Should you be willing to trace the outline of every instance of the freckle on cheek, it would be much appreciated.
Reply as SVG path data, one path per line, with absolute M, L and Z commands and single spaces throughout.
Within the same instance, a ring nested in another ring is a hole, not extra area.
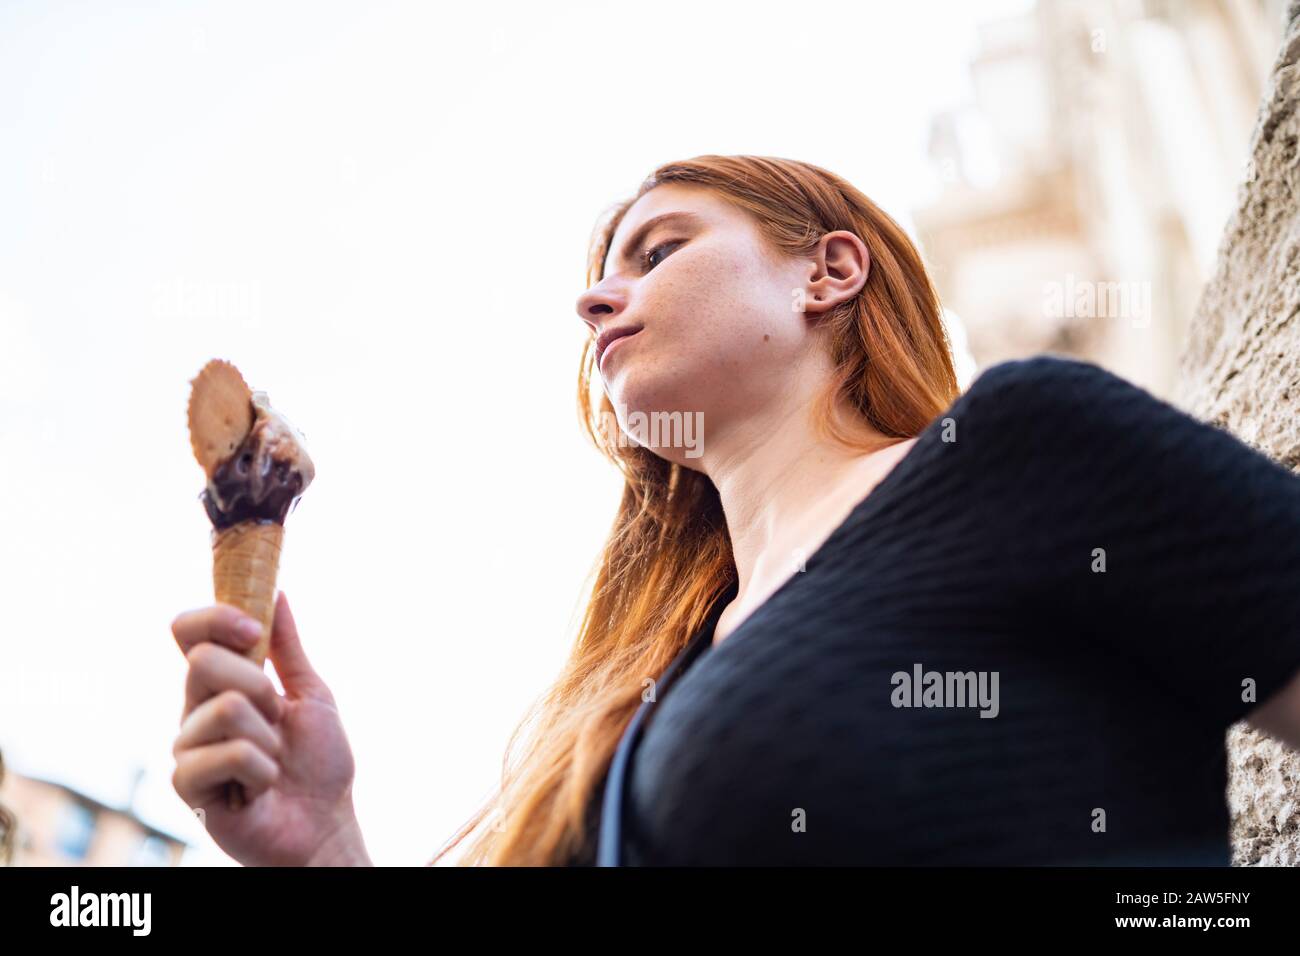
M 770 335 L 768 334 L 764 334 L 763 339 L 765 342 L 770 340 Z

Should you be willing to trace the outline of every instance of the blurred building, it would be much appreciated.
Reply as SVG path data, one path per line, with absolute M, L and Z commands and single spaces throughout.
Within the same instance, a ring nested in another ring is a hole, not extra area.
M 1090 359 L 1164 396 L 1173 393 L 1178 358 L 1197 299 L 1213 268 L 1219 240 L 1247 166 L 1249 138 L 1284 27 L 1285 0 L 1040 0 L 1028 13 L 984 25 L 970 66 L 974 101 L 933 118 L 929 147 L 940 189 L 936 199 L 912 215 L 944 304 L 959 316 L 978 366 L 1049 350 Z
M 104 804 L 70 787 L 53 781 L 16 774 L 8 770 L 0 787 L 0 800 L 16 817 L 15 853 L 11 864 L 18 866 L 177 866 L 187 846 L 186 842 L 144 822 L 128 806 L 119 808 Z

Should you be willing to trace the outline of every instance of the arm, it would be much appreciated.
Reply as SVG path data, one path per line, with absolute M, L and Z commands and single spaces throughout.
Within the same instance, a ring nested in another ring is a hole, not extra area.
M 374 866 L 365 846 L 361 831 L 354 816 L 327 837 L 305 865 L 310 866 Z
M 1246 720 L 1252 727 L 1281 741 L 1293 750 L 1300 750 L 1300 672 L 1289 683 L 1247 714 Z
M 975 450 L 988 465 L 989 481 L 1013 481 L 1023 500 L 1009 566 L 1023 586 L 1022 600 L 1067 612 L 1120 665 L 1140 668 L 1195 720 L 1223 728 L 1250 715 L 1286 741 L 1300 738 L 1300 575 L 1300 478 L 1227 432 L 1196 419 L 1129 382 L 1091 363 L 1047 355 L 994 366 L 962 441 L 982 443 Z M 1249 680 L 1256 690 L 1253 701 L 1243 692 Z

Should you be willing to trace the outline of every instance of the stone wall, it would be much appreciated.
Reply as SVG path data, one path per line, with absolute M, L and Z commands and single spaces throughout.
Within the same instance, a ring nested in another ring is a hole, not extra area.
M 1228 429 L 1249 444 L 1295 471 L 1300 468 L 1300 164 L 1296 152 L 1300 134 L 1300 0 L 1291 0 L 1283 42 L 1254 128 L 1245 178 L 1219 248 L 1216 270 L 1199 303 L 1180 362 L 1179 405 L 1199 418 Z M 1227 733 L 1234 865 L 1296 865 L 1300 859 L 1300 755 L 1242 723 Z

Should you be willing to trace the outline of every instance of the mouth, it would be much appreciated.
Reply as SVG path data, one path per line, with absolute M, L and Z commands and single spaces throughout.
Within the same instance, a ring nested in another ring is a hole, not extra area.
M 596 346 L 597 365 L 602 369 L 607 355 L 611 346 L 625 338 L 629 338 L 639 332 L 644 327 L 638 326 L 627 326 L 609 329 L 601 333 L 597 339 Z

